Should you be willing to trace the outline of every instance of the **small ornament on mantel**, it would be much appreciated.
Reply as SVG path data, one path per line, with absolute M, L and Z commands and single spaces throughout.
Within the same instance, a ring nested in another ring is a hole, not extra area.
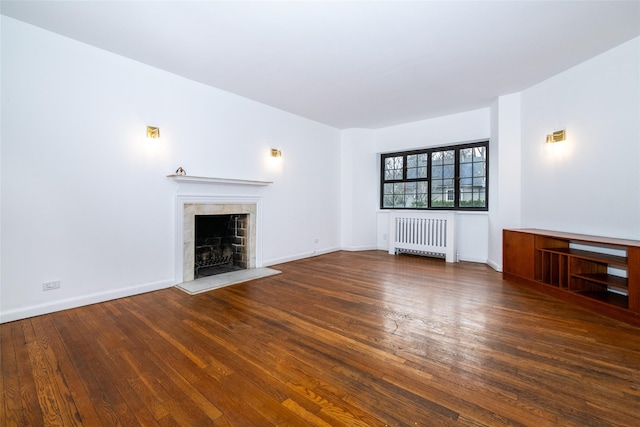
M 180 167 L 176 170 L 175 174 L 179 176 L 184 176 L 186 175 L 186 171 L 181 167 Z

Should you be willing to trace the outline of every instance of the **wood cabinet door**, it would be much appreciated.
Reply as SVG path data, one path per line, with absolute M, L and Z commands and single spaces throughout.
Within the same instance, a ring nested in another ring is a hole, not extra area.
M 503 230 L 503 272 L 524 278 L 534 280 L 535 252 L 534 235 L 528 233 L 508 230 Z

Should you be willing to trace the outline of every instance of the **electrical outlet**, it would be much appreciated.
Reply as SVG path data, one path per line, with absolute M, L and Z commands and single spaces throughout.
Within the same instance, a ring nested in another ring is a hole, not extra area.
M 314 240 L 314 244 L 319 244 L 319 240 L 320 242 L 319 238 L 315 238 Z
M 43 285 L 43 291 L 46 291 L 60 288 L 61 284 L 59 280 L 58 281 L 44 282 Z

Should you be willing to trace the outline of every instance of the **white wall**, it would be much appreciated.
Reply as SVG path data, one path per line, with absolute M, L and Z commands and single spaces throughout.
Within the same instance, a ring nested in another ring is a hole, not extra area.
M 373 137 L 375 143 L 372 148 L 377 155 L 380 153 L 424 148 L 489 139 L 490 132 L 490 108 L 477 110 L 385 128 L 379 129 L 374 132 Z M 460 260 L 479 262 L 487 262 L 488 256 L 488 213 L 475 213 L 457 213 L 456 218 L 456 248 L 459 253 Z M 377 232 L 375 242 L 379 249 L 387 249 L 388 214 L 384 211 L 376 212 Z M 355 173 L 367 173 L 362 170 L 365 165 L 354 165 Z M 375 170 L 375 182 L 379 184 L 379 162 Z M 376 188 L 375 205 L 379 209 L 379 188 Z
M 263 260 L 266 265 L 340 247 L 340 131 L 167 73 L 2 16 L 2 67 L 1 81 L 2 101 L 1 192 L 2 249 L 0 293 L 1 322 L 173 285 L 173 269 L 176 184 L 164 176 L 183 166 L 190 175 L 275 181 L 269 188 L 236 190 L 243 193 L 259 191 L 263 199 Z M 144 138 L 146 125 L 160 126 L 162 139 L 156 143 Z M 273 146 L 283 150 L 281 164 L 272 164 L 267 152 Z M 61 280 L 60 290 L 42 292 L 43 281 Z M 205 192 L 212 194 L 231 192 L 230 188 L 207 187 Z
M 502 229 L 507 228 L 519 228 L 521 219 L 521 97 L 519 93 L 499 97 L 491 107 L 490 180 L 489 242 L 489 255 L 488 264 L 498 271 L 502 271 Z
M 350 129 L 342 131 L 342 153 L 341 157 L 342 165 L 341 181 L 342 191 L 342 248 L 346 250 L 368 250 L 377 248 L 376 239 L 376 217 L 375 213 L 379 206 L 378 199 L 379 172 L 376 166 L 378 160 L 375 152 L 374 141 L 375 131 L 363 129 Z
M 633 239 L 640 239 L 640 123 L 640 38 L 636 38 L 522 92 L 522 226 Z M 548 151 L 544 142 L 546 134 L 566 128 L 567 142 L 554 146 L 555 151 Z
M 2 214 L 3 209 L 2 192 L 2 131 L 3 127 L 2 114 L 2 102 L 0 102 L 0 262 L 2 259 L 2 240 L 1 238 L 3 229 Z M 0 37 L 0 83 L 2 80 L 2 62 L 3 64 L 2 55 L 2 40 Z M 0 314 L 1 312 L 2 297 L 1 274 L 1 269 L 0 271 Z M 2 35 L 3 21 L 4 20 L 0 19 L 0 36 Z M 2 84 L 0 84 L 0 100 L 3 100 L 2 93 Z M 0 270 L 1 268 L 1 261 L 0 263 Z M 0 323 L 2 320 L 0 317 Z

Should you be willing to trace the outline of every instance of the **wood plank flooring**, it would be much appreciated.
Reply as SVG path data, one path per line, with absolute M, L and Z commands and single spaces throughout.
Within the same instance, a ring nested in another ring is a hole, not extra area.
M 446 264 L 439 260 L 369 251 L 365 252 L 339 252 L 275 266 L 282 274 L 193 296 L 169 289 L 0 325 L 1 363 L 0 426 L 267 426 L 272 425 L 311 426 L 640 426 L 640 330 L 502 280 L 501 274 L 484 265 L 470 263 Z

